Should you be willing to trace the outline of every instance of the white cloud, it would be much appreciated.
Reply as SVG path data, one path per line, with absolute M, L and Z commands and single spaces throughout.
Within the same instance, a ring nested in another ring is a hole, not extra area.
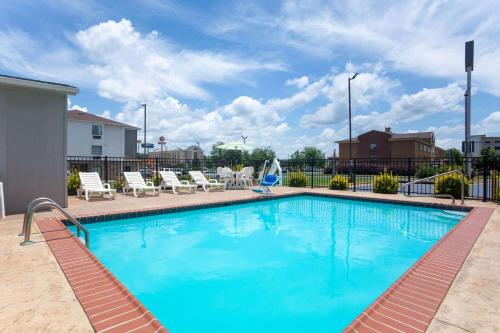
M 105 110 L 100 116 L 106 118 L 111 119 L 111 112 L 109 110 Z
M 219 26 L 232 26 L 229 30 L 211 31 L 213 33 L 235 39 L 249 38 L 254 42 L 266 42 L 281 48 L 287 46 L 295 48 L 309 55 L 327 58 L 338 56 L 340 51 L 384 61 L 397 70 L 407 71 L 418 75 L 447 78 L 453 80 L 465 80 L 464 65 L 464 41 L 475 39 L 475 58 L 474 83 L 483 91 L 500 96 L 500 83 L 497 79 L 500 75 L 500 32 L 498 3 L 494 1 L 443 1 L 439 0 L 380 1 L 365 2 L 353 1 L 334 2 L 326 0 L 285 0 L 277 13 L 242 6 L 243 10 L 235 11 L 233 15 L 225 15 L 216 19 Z
M 214 83 L 227 84 L 232 81 L 241 80 L 251 71 L 260 70 L 281 70 L 282 66 L 275 63 L 264 63 L 250 59 L 244 59 L 233 55 L 217 53 L 210 51 L 198 51 L 183 49 L 169 42 L 156 31 L 143 35 L 134 28 L 129 20 L 123 19 L 119 21 L 107 21 L 78 32 L 75 37 L 76 42 L 82 49 L 92 64 L 92 72 L 98 79 L 98 93 L 104 97 L 123 102 L 151 100 L 157 98 L 163 98 L 169 95 L 201 99 L 206 99 L 210 97 L 209 92 L 202 86 L 206 83 Z
M 473 125 L 473 134 L 500 135 L 500 111 L 496 111 L 491 113 L 483 119 L 478 122 L 474 127 Z
M 305 115 L 301 118 L 301 126 L 306 127 L 316 127 L 341 123 L 347 119 L 348 101 L 348 84 L 349 73 L 341 73 L 336 75 L 332 74 L 322 79 L 328 83 L 324 85 L 323 92 L 329 103 L 318 108 L 314 113 Z M 346 64 L 346 71 L 351 72 L 366 70 L 366 72 L 361 72 L 352 83 L 351 88 L 351 97 L 353 109 L 361 109 L 369 107 L 374 102 L 380 100 L 388 99 L 392 89 L 399 86 L 399 82 L 388 77 L 382 71 L 379 64 L 371 65 L 366 64 L 360 67 L 355 67 L 351 64 Z
M 291 79 L 290 79 L 286 81 L 286 85 L 291 86 L 297 87 L 297 88 L 301 89 L 308 85 L 309 84 L 309 80 L 308 76 L 302 76 L 302 77 Z
M 286 122 L 280 117 L 278 113 L 259 101 L 247 96 L 240 96 L 228 104 L 209 111 L 201 109 L 192 110 L 189 106 L 172 97 L 161 99 L 148 103 L 147 109 L 148 129 L 148 140 L 154 142 L 161 134 L 167 138 L 167 145 L 183 146 L 190 145 L 197 141 L 201 141 L 203 149 L 210 149 L 210 145 L 219 140 L 227 142 L 237 140 L 243 135 L 249 136 L 249 145 L 262 146 L 275 145 L 290 128 Z M 119 121 L 142 127 L 143 117 L 143 109 L 136 104 L 128 103 L 115 118 Z
M 68 110 L 76 110 L 84 112 L 88 112 L 88 109 L 85 107 L 77 105 L 72 105 L 71 99 L 68 96 Z
M 80 54 L 75 50 L 62 42 L 56 41 L 48 47 L 46 43 L 38 39 L 33 38 L 25 32 L 18 30 L 0 30 L 0 67 L 16 73 L 20 73 L 28 78 L 43 79 L 56 82 L 73 84 L 77 80 L 81 86 L 92 86 L 95 82 L 93 77 L 88 75 L 89 69 L 88 65 L 82 62 Z

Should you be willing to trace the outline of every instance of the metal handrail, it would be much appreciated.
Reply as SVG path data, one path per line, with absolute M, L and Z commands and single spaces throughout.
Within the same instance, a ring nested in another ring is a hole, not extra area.
M 404 195 L 409 197 L 411 196 L 410 194 L 406 194 L 405 188 L 409 186 L 423 181 L 432 179 L 449 174 L 456 173 L 460 173 L 462 177 L 461 178 L 461 205 L 465 204 L 464 203 L 464 191 L 465 177 L 464 173 L 460 170 L 454 170 L 420 179 L 403 184 L 402 189 L 403 196 Z M 455 204 L 455 198 L 453 195 L 449 194 L 433 194 L 427 196 L 449 198 L 452 200 L 452 204 Z
M 24 234 L 24 241 L 19 244 L 23 246 L 33 243 L 30 239 L 32 221 L 34 213 L 39 209 L 44 208 L 56 208 L 60 212 L 72 223 L 77 227 L 77 236 L 80 237 L 82 230 L 85 235 L 85 244 L 88 249 L 90 244 L 90 240 L 89 231 L 72 216 L 64 209 L 53 200 L 49 198 L 37 198 L 31 202 L 27 207 L 24 217 L 23 227 L 22 232 L 18 235 L 23 236 Z

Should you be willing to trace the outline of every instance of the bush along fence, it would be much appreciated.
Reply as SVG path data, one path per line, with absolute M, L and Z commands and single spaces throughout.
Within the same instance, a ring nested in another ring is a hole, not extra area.
M 405 183 L 421 179 L 418 183 L 405 187 L 409 195 L 456 194 L 455 183 L 461 184 L 458 176 L 448 175 L 430 179 L 426 178 L 454 170 L 464 171 L 467 166 L 469 170 L 466 180 L 467 184 L 465 192 L 467 198 L 478 199 L 500 203 L 500 157 L 478 157 L 467 159 L 463 158 L 452 160 L 445 158 L 411 158 L 393 159 L 377 158 L 352 160 L 333 158 L 311 160 L 293 159 L 281 159 L 280 164 L 283 171 L 283 185 L 298 187 L 326 187 L 337 190 L 362 191 L 370 191 L 386 193 L 399 193 Z M 209 178 L 217 178 L 216 168 L 227 166 L 236 172 L 245 166 L 254 166 L 256 179 L 264 163 L 264 160 L 235 160 L 229 161 L 213 158 L 187 160 L 164 158 L 136 158 L 71 156 L 67 158 L 68 186 L 70 193 L 74 193 L 78 187 L 77 171 L 98 172 L 102 180 L 119 190 L 124 186 L 123 171 L 139 171 L 145 179 L 159 183 L 158 171 L 166 169 L 173 170 L 179 178 L 189 180 L 188 172 L 192 170 L 202 171 Z

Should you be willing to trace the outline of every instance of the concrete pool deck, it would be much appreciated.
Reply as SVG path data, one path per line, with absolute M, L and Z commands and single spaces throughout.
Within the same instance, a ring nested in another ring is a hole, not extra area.
M 22 238 L 16 235 L 21 231 L 22 215 L 12 215 L 0 221 L 0 260 L 2 269 L 0 271 L 0 332 L 39 331 L 51 331 L 92 332 L 94 330 L 47 243 L 36 225 L 33 226 L 32 238 L 37 243 L 24 247 L 18 246 Z M 428 328 L 427 332 L 500 332 L 500 228 L 500 208 L 496 205 L 475 201 L 466 201 L 465 205 L 472 207 L 491 207 L 495 210 L 455 279 Z M 158 197 L 151 196 L 136 198 L 118 194 L 116 201 L 96 199 L 91 202 L 76 198 L 70 198 L 68 210 L 71 214 L 78 216 L 100 215 L 125 210 L 129 211 L 203 204 L 256 198 L 258 195 L 250 191 L 240 190 L 208 193 L 198 192 L 194 195 L 181 195 L 163 194 Z M 409 198 L 398 195 L 383 195 L 365 192 L 343 192 L 320 189 L 286 188 L 275 188 L 277 195 L 309 192 L 417 202 L 450 204 L 450 200 L 430 198 Z M 38 213 L 36 218 L 53 217 L 54 212 Z

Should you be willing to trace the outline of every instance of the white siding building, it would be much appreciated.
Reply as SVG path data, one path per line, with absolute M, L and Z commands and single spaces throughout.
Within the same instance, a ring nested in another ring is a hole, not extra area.
M 481 149 L 486 148 L 491 148 L 495 150 L 497 154 L 500 154 L 500 137 L 489 137 L 485 135 L 472 135 L 470 140 L 474 142 L 474 151 L 471 155 L 474 157 L 478 157 L 481 156 Z
M 116 157 L 129 157 L 136 156 L 137 134 L 138 128 L 85 112 L 76 110 L 68 110 L 67 135 L 67 156 L 88 156 L 99 157 L 103 156 Z

